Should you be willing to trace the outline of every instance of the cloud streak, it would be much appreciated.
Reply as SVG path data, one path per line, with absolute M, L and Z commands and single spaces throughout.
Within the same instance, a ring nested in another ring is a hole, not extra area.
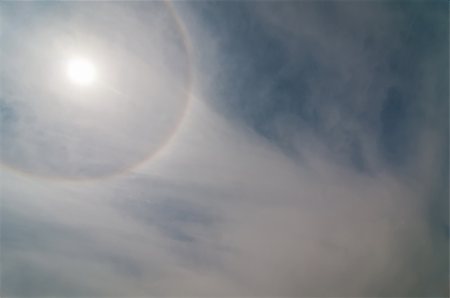
M 323 2 L 281 2 L 179 2 L 174 4 L 192 43 L 193 83 L 190 93 L 192 101 L 175 138 L 155 158 L 127 173 L 108 179 L 88 181 L 52 180 L 1 169 L 1 294 L 6 297 L 179 296 L 391 297 L 448 296 L 448 19 L 444 4 Z M 119 110 L 101 132 L 128 149 L 118 153 L 101 146 L 98 151 L 107 164 L 134 159 L 152 134 L 152 101 L 142 110 L 132 107 L 152 98 L 146 85 L 153 70 L 144 70 L 161 49 L 178 58 L 161 67 L 166 73 L 159 75 L 156 93 L 162 102 L 183 93 L 169 92 L 185 83 L 183 55 L 168 14 L 156 14 L 151 3 L 127 4 L 102 3 L 100 17 L 76 24 L 77 31 L 96 24 L 98 43 L 128 45 L 127 57 L 143 59 L 135 63 L 142 85 L 129 87 L 135 96 L 121 108 L 104 102 L 102 108 Z M 36 154 L 31 132 L 19 120 L 36 115 L 43 121 L 67 125 L 65 117 L 55 114 L 42 95 L 38 104 L 23 96 L 13 97 L 7 92 L 2 94 L 2 160 L 17 165 L 36 165 L 38 175 L 52 170 L 50 154 Z M 48 145 L 69 144 L 69 135 L 80 134 L 78 124 L 66 127 L 58 134 L 39 137 Z M 91 126 L 109 116 L 96 112 L 94 117 L 82 109 L 70 119 Z M 23 90 L 23 82 L 3 68 L 2 85 L 9 87 L 12 81 Z M 89 5 L 64 4 L 67 11 L 91 11 Z M 136 118 L 138 128 L 129 134 L 121 124 Z M 96 147 L 97 137 L 87 138 L 81 133 L 82 145 Z M 98 170 L 92 162 L 84 173 L 95 174 Z M 53 174 L 62 174 L 61 163 L 56 162 Z M 10 149 L 10 142 L 22 145 L 19 151 Z M 17 31 L 25 25 L 11 23 L 10 27 Z M 73 171 L 83 170 L 75 159 Z M 109 27 L 120 22 L 117 33 Z M 61 103 L 67 110 L 73 104 Z M 147 18 L 152 13 L 162 18 Z M 149 38 L 154 32 L 159 39 Z

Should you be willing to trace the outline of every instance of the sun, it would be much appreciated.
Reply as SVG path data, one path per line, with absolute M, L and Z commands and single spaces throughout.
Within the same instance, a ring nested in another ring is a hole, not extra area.
M 80 57 L 76 57 L 68 60 L 67 65 L 67 76 L 71 82 L 77 85 L 83 86 L 87 86 L 92 84 L 96 81 L 97 77 L 97 73 L 95 65 L 88 59 Z

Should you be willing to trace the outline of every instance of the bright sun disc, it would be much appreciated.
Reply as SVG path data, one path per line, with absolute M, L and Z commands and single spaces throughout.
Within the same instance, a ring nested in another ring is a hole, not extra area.
M 71 82 L 76 84 L 85 86 L 93 83 L 96 79 L 97 74 L 94 65 L 89 60 L 82 58 L 75 58 L 68 61 L 67 68 L 67 74 Z

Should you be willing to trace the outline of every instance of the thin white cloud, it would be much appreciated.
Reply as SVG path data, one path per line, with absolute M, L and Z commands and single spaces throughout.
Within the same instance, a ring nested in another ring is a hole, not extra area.
M 344 129 L 346 124 L 362 141 L 369 170 L 361 171 L 330 149 L 327 137 L 296 126 L 283 114 L 273 124 L 280 138 L 275 141 L 263 137 L 243 121 L 236 121 L 213 104 L 212 100 L 227 100 L 218 91 L 224 77 L 220 63 L 234 61 L 221 50 L 221 40 L 205 27 L 200 14 L 187 3 L 176 5 L 191 36 L 196 69 L 191 105 L 176 136 L 157 157 L 128 173 L 114 178 L 87 181 L 51 180 L 2 169 L 1 232 L 2 294 L 6 296 L 222 296 L 360 296 L 384 296 L 445 295 L 448 291 L 448 236 L 440 230 L 446 223 L 446 214 L 430 213 L 433 204 L 442 204 L 448 181 L 442 182 L 442 176 L 449 173 L 440 167 L 446 154 L 442 126 L 425 117 L 418 125 L 418 149 L 413 160 L 405 163 L 400 170 L 387 164 L 379 150 L 376 137 L 352 118 L 348 123 L 338 104 L 325 102 L 316 106 L 326 123 L 322 123 L 328 129 Z M 359 78 L 347 78 L 343 65 L 356 50 L 354 69 L 363 69 L 359 50 L 349 48 L 343 38 L 323 31 L 320 10 L 309 16 L 303 11 L 288 10 L 282 13 L 261 6 L 256 12 L 270 32 L 285 42 L 283 34 L 305 34 L 327 46 L 327 41 L 339 43 L 343 49 L 318 55 L 328 61 L 341 52 L 336 67 L 343 81 L 360 82 L 351 90 L 362 97 L 353 97 L 356 110 L 372 109 L 378 113 L 380 103 L 369 101 L 364 83 L 370 79 L 370 71 L 363 71 Z M 379 15 L 387 19 L 383 24 L 391 24 L 395 18 L 384 10 L 351 12 L 353 7 L 336 5 L 346 19 L 352 17 L 357 24 L 376 23 Z M 109 14 L 100 14 L 102 31 L 113 34 L 105 25 L 122 19 L 134 29 L 145 20 L 112 8 Z M 111 124 L 103 130 L 118 142 L 127 141 L 131 151 L 140 146 L 145 130 L 142 126 L 137 137 L 122 132 L 111 118 Z M 51 106 L 33 106 L 32 113 L 43 110 L 45 121 L 54 119 Z M 294 157 L 281 148 L 283 141 L 293 143 L 298 155 Z M 175 67 L 166 69 L 172 83 L 178 83 L 179 77 Z M 303 16 L 301 29 L 291 26 L 297 13 Z M 101 151 L 106 159 L 122 158 L 122 154 Z M 317 87 L 315 96 L 320 97 L 322 84 L 314 80 L 309 83 Z M 67 136 L 63 133 L 53 137 L 61 144 Z M 123 112 L 126 119 L 132 118 L 136 109 Z M 422 95 L 438 96 L 427 87 Z M 367 28 L 380 35 L 381 29 L 375 26 Z M 289 48 L 296 49 L 295 41 L 285 43 Z M 46 164 L 50 156 L 43 155 L 40 161 Z M 158 28 L 159 20 L 146 20 Z M 424 69 L 435 69 L 424 61 Z M 439 113 L 429 108 L 430 116 Z M 344 143 L 343 154 L 349 154 Z M 58 123 L 63 123 L 62 117 L 57 116 Z M 274 2 L 269 8 L 279 8 Z M 234 75 L 239 76 L 239 64 Z

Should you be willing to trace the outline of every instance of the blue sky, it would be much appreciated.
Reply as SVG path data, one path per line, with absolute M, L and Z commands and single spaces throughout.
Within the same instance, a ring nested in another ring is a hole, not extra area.
M 232 297 L 252 296 L 303 297 L 448 297 L 449 233 L 448 208 L 448 81 L 448 3 L 444 1 L 278 1 L 188 1 L 171 3 L 157 2 L 5 2 L 1 4 L 0 67 L 1 228 L 0 249 L 1 297 L 157 297 L 161 296 Z M 75 55 L 90 59 L 98 71 L 98 80 L 88 87 L 75 86 L 67 79 L 63 66 Z

